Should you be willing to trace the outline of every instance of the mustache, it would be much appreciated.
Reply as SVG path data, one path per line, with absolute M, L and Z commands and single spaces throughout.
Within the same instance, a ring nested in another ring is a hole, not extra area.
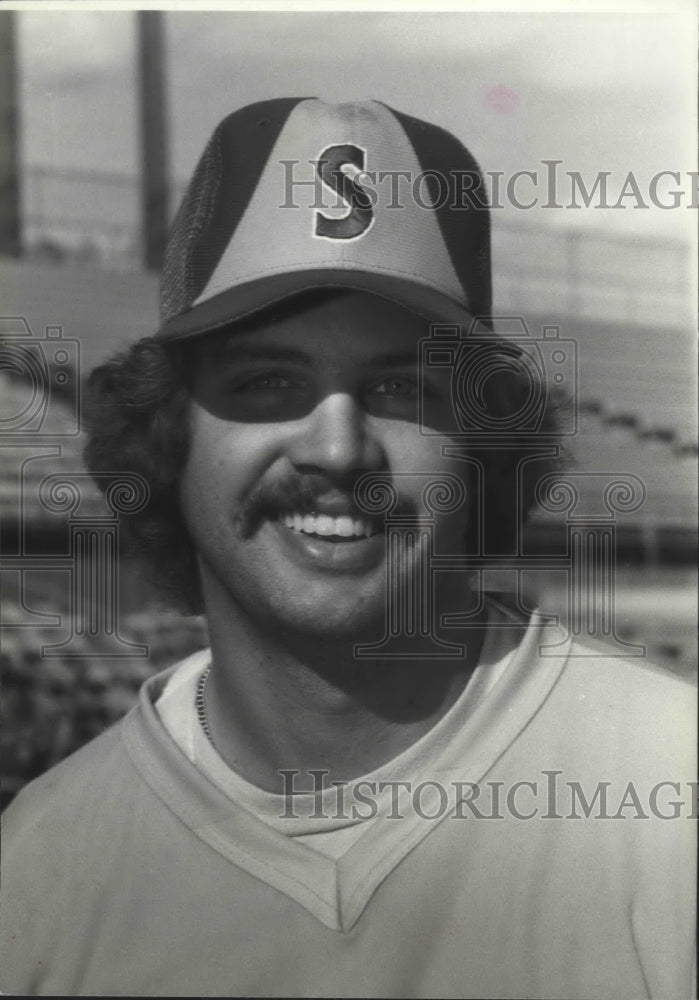
M 384 522 L 383 516 L 372 514 L 362 509 L 356 502 L 354 491 L 354 482 L 345 484 L 342 488 L 321 475 L 290 475 L 282 479 L 257 484 L 247 495 L 237 518 L 238 526 L 243 538 L 250 538 L 265 520 L 276 519 L 282 511 L 306 514 L 316 513 L 319 503 L 333 502 L 342 505 L 355 514 L 382 526 Z M 392 515 L 414 515 L 418 504 L 411 498 L 400 495 Z

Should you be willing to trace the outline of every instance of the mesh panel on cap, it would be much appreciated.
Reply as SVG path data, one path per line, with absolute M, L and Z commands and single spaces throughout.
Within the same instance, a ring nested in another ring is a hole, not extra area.
M 276 140 L 290 113 L 305 98 L 282 98 L 259 102 L 240 109 L 227 116 L 215 130 L 197 166 L 172 229 L 166 251 L 161 284 L 161 318 L 163 322 L 188 310 L 204 288 L 243 215 Z
M 195 295 L 191 266 L 191 259 L 193 247 L 199 235 L 209 224 L 222 174 L 222 162 L 219 138 L 221 127 L 219 125 L 204 151 L 174 221 L 168 240 L 161 280 L 161 318 L 163 322 L 187 309 Z

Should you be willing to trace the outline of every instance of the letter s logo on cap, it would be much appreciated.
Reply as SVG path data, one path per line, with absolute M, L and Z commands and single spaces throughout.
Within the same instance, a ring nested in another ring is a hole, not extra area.
M 365 150 L 352 144 L 332 145 L 323 151 L 316 164 L 316 170 L 321 180 L 337 194 L 339 198 L 347 205 L 348 211 L 347 215 L 341 218 L 327 217 L 317 210 L 315 222 L 315 235 L 324 238 L 342 240 L 354 239 L 364 234 L 371 225 L 374 215 L 372 201 L 367 190 L 360 185 L 354 176 L 365 169 Z

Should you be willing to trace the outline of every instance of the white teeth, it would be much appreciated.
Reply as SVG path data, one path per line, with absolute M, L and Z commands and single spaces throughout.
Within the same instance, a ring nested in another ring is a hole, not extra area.
M 360 538 L 365 537 L 370 538 L 374 533 L 374 527 L 372 523 L 361 518 L 353 518 L 347 515 L 332 517 L 328 515 L 303 515 L 296 513 L 287 513 L 280 516 L 280 519 L 285 526 L 293 531 L 325 537 Z
M 326 515 L 320 515 L 314 519 L 315 521 L 314 533 L 324 536 L 329 536 L 335 534 L 335 519 Z
M 351 537 L 354 533 L 354 524 L 352 519 L 348 516 L 342 516 L 335 519 L 335 532 L 338 536 L 345 537 Z

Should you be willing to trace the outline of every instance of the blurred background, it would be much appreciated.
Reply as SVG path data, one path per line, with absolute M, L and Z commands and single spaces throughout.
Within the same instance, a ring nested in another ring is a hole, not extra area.
M 492 211 L 495 314 L 522 317 L 534 338 L 547 326 L 578 346 L 574 377 L 577 430 L 567 443 L 576 472 L 634 475 L 646 491 L 643 504 L 613 517 L 616 541 L 614 638 L 680 674 L 696 673 L 696 179 L 696 26 L 692 7 L 658 13 L 458 13 L 98 11 L 77 3 L 71 10 L 0 10 L 0 185 L 0 542 L 2 546 L 2 805 L 22 786 L 128 710 L 144 677 L 207 643 L 204 621 L 179 617 L 161 607 L 137 567 L 108 548 L 116 542 L 113 519 L 83 473 L 79 391 L 86 373 L 109 353 L 157 329 L 157 273 L 167 228 L 203 145 L 222 116 L 243 104 L 278 96 L 317 96 L 327 100 L 375 98 L 455 132 L 502 188 L 517 171 L 535 172 L 536 190 L 524 178 L 515 190 L 523 203 L 538 194 L 537 206 L 520 209 L 501 193 L 502 207 Z M 76 580 L 70 563 L 78 545 L 104 546 L 120 572 L 115 594 L 103 595 L 94 581 Z M 566 617 L 567 591 L 561 573 L 535 571 L 526 584 L 544 611 Z M 534 518 L 528 542 L 534 554 L 566 543 L 566 519 L 541 509 Z M 571 207 L 571 173 L 578 173 L 589 192 L 606 171 L 610 206 Z M 67 473 L 78 485 L 74 504 L 42 501 L 41 483 Z M 593 474 L 583 482 L 583 516 L 599 510 Z M 95 599 L 110 603 L 109 628 L 96 627 Z M 545 161 L 556 161 L 557 197 L 548 198 Z M 667 170 L 656 192 L 661 208 L 648 197 L 652 179 Z M 626 180 L 631 172 L 645 207 Z

